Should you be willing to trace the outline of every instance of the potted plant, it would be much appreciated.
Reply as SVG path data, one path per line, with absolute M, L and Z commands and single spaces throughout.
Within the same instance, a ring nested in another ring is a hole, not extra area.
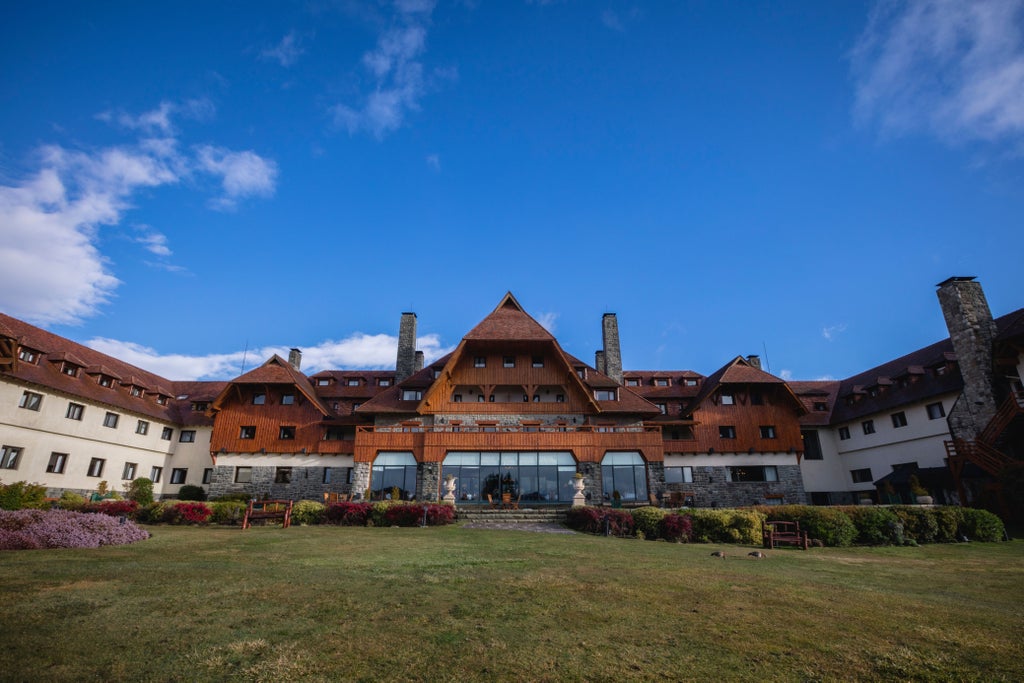
M 933 505 L 933 499 L 929 494 L 928 490 L 923 487 L 916 475 L 912 475 L 909 479 L 909 485 L 911 492 L 916 498 L 918 504 L 923 505 Z

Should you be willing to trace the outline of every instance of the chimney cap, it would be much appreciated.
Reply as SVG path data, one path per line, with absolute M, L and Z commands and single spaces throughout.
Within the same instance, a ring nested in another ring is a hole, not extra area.
M 954 282 L 971 282 L 976 280 L 976 276 L 954 276 L 947 279 L 937 284 L 936 286 L 941 288 L 950 284 Z

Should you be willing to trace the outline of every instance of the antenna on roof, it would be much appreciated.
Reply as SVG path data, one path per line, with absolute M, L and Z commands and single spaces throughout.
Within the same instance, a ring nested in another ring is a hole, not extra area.
M 243 353 L 243 357 L 240 375 L 245 373 L 246 360 L 247 356 L 248 343 L 247 338 L 245 342 L 245 347 Z
M 767 368 L 768 373 L 771 374 L 771 370 L 770 361 L 767 353 L 766 342 L 762 341 L 763 350 L 765 359 L 765 363 Z

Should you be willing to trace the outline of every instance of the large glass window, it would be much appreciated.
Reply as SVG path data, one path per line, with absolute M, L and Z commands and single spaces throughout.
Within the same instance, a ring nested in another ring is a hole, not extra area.
M 640 501 L 646 501 L 648 497 L 646 466 L 644 461 L 638 451 L 627 452 L 607 452 L 602 461 L 602 470 L 603 492 L 605 500 Z
M 548 503 L 571 502 L 574 492 L 572 483 L 576 470 L 576 462 L 570 452 L 454 452 L 448 454 L 443 463 L 443 476 L 451 475 L 457 478 L 455 496 L 461 502 L 486 502 L 489 494 L 493 500 L 499 500 L 502 494 L 509 494 L 522 503 Z
M 380 453 L 373 462 L 371 480 L 371 497 L 378 500 L 383 499 L 394 499 L 396 495 L 400 499 L 410 499 L 415 495 L 417 466 L 412 452 L 391 452 L 389 453 Z

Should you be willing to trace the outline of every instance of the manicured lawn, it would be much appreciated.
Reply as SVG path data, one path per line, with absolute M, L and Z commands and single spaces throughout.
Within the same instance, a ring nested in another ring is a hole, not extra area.
M 130 546 L 84 550 L 0 552 L 0 680 L 393 680 L 589 680 L 1024 680 L 1024 542 L 892 548 L 778 550 L 762 561 L 747 557 L 748 547 L 672 544 L 583 536 L 446 528 L 261 528 L 243 532 L 236 528 L 152 527 L 153 539 Z M 728 553 L 724 560 L 709 557 L 718 548 Z

